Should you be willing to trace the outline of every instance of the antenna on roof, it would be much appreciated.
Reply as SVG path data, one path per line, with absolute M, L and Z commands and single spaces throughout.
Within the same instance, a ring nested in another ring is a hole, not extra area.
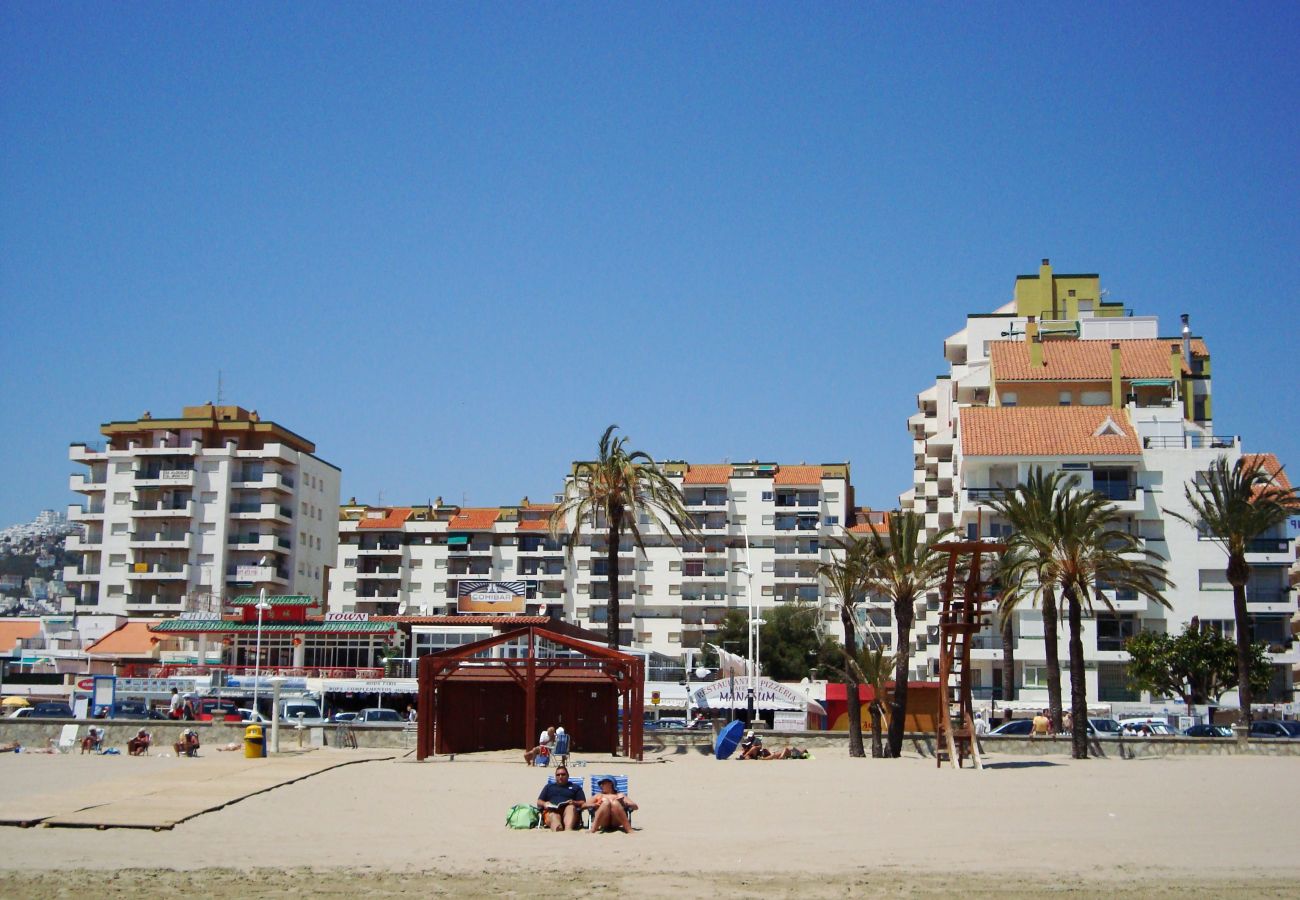
M 223 373 L 221 369 L 219 369 L 217 382 L 216 401 L 217 405 L 222 405 L 224 402 L 223 379 Z

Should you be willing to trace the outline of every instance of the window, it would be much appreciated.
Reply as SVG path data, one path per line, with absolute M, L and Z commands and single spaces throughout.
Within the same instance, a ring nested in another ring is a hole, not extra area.
M 731 520 L 731 525 L 742 526 L 746 525 L 746 515 L 734 515 Z
M 669 571 L 682 571 L 682 560 L 669 560 Z
M 1111 396 L 1109 392 L 1105 391 L 1083 391 L 1081 394 L 1081 405 L 1086 406 L 1105 406 L 1110 404 L 1111 400 Z
M 823 517 L 824 519 L 823 524 L 826 526 L 834 526 L 839 524 L 839 516 L 837 515 Z
M 766 514 L 762 516 L 761 524 L 766 526 L 775 525 L 775 516 L 772 514 Z
M 1098 695 L 1100 700 L 1114 702 L 1136 701 L 1140 699 L 1139 693 L 1130 686 L 1127 671 L 1128 666 L 1124 663 L 1098 663 Z
M 343 564 L 344 567 L 355 567 L 357 562 L 356 558 L 345 558 Z
M 763 491 L 761 499 L 765 502 L 769 502 L 773 501 L 774 497 L 774 492 L 770 491 Z
M 436 558 L 434 561 L 434 567 L 437 569 L 445 569 L 447 566 L 447 560 L 444 558 Z
M 1102 613 L 1098 613 L 1096 618 L 1097 632 L 1097 650 L 1102 651 L 1114 651 L 1123 650 L 1126 641 L 1138 632 L 1137 621 L 1134 617 Z
M 126 505 L 129 501 L 129 493 L 115 493 L 113 496 L 113 501 L 114 505 Z
M 1045 666 L 1032 666 L 1026 665 L 1023 669 L 1023 687 L 1028 688 L 1046 688 L 1048 684 L 1047 674 L 1047 670 Z
M 423 559 L 413 558 L 410 562 L 410 567 L 413 569 L 423 568 Z
M 761 563 L 761 572 L 775 572 L 775 561 L 771 560 L 766 560 Z
M 413 592 L 422 590 L 422 584 L 420 583 L 413 582 L 409 584 L 409 590 Z
M 1004 392 L 1001 394 L 1000 401 L 1001 405 L 1007 407 L 1013 407 L 1017 405 L 1018 395 L 1014 392 Z
M 343 582 L 343 590 L 346 592 L 355 592 L 356 588 L 356 582 Z
M 1063 406 L 1068 406 L 1072 405 L 1073 396 L 1071 391 L 1060 391 L 1058 398 L 1058 405 Z
M 1225 568 L 1207 570 L 1203 569 L 1199 570 L 1199 589 L 1203 591 L 1231 590 L 1231 586 L 1228 581 Z
M 127 534 L 128 528 L 127 523 L 112 523 L 110 533 L 114 535 L 120 535 Z
M 681 584 L 673 584 L 669 586 L 669 595 L 676 596 L 681 594 Z
M 126 563 L 126 559 L 124 554 L 111 554 L 109 557 L 109 566 L 124 566 Z
M 747 496 L 746 492 L 742 491 L 734 491 L 732 494 L 732 498 L 733 502 L 742 502 L 746 500 Z

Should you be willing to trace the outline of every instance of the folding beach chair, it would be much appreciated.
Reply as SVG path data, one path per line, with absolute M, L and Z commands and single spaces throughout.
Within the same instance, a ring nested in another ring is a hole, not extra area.
M 599 785 L 600 781 L 609 778 L 614 780 L 616 793 L 621 793 L 626 794 L 628 790 L 628 776 L 624 775 L 606 774 L 590 775 L 590 790 L 589 797 L 593 797 L 600 793 L 600 789 Z M 629 824 L 631 823 L 633 812 L 632 810 L 627 810 Z
M 553 766 L 566 765 L 567 767 L 570 744 L 570 736 L 567 732 L 557 736 L 550 754 L 550 761 Z
M 589 823 L 586 817 L 588 811 L 579 807 L 578 814 L 578 819 L 579 827 L 585 828 Z M 547 778 L 547 784 L 555 783 L 555 777 L 553 774 Z M 581 778 L 574 782 L 571 777 L 571 783 L 578 784 L 581 788 Z M 539 823 L 539 828 L 545 830 L 544 820 Z
M 78 734 L 80 726 L 73 724 L 63 725 L 57 743 L 57 748 L 60 753 L 70 753 L 78 741 Z

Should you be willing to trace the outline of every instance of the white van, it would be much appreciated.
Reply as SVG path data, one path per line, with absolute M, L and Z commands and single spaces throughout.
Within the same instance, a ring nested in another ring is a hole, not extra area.
M 317 726 L 326 724 L 325 718 L 317 701 L 307 698 L 297 698 L 295 699 L 281 699 L 280 704 L 279 717 L 282 722 L 294 725 L 300 723 L 305 726 Z
M 1168 724 L 1168 719 L 1160 717 L 1133 717 L 1120 719 L 1119 723 L 1122 734 L 1127 736 L 1140 734 L 1145 727 L 1151 735 L 1162 736 L 1178 735 L 1177 730 Z

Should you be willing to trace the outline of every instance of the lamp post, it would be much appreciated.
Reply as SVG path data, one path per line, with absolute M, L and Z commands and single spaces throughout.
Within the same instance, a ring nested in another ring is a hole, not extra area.
M 747 532 L 745 536 L 746 548 L 746 562 L 735 567 L 733 571 L 746 577 L 747 587 L 746 595 L 747 603 L 747 638 L 748 642 L 747 663 L 749 670 L 747 693 L 747 709 L 748 721 L 752 728 L 755 712 L 756 677 L 758 665 L 758 635 L 755 627 L 762 622 L 757 619 L 757 605 L 753 590 L 753 573 L 749 559 L 749 541 Z
M 260 676 L 260 664 L 263 614 L 272 608 L 267 601 L 267 591 L 265 587 L 259 590 L 259 599 L 256 605 L 257 615 L 257 623 L 255 659 L 253 710 L 261 712 L 258 708 Z

